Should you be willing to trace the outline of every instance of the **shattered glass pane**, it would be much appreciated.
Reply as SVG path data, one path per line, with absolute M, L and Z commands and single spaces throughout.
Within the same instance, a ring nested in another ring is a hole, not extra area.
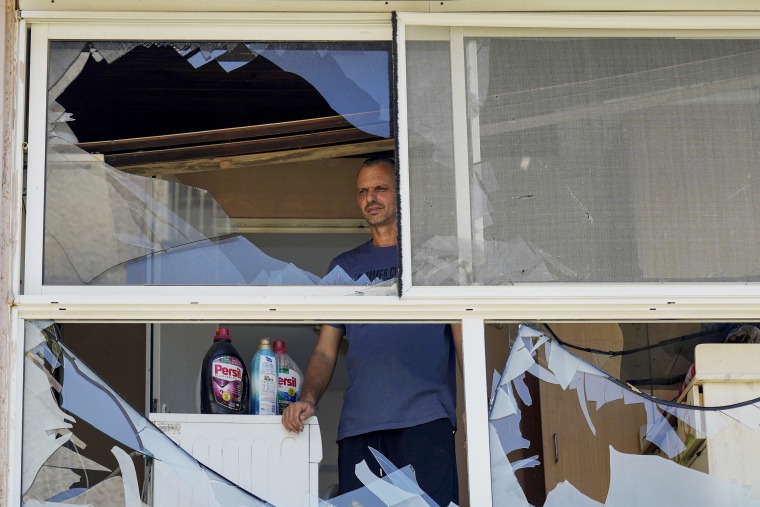
M 322 277 L 266 254 L 243 234 L 209 191 L 182 184 L 174 178 L 155 179 L 132 172 L 134 164 L 151 167 L 168 161 L 176 164 L 165 174 L 182 174 L 198 160 L 228 160 L 232 157 L 334 147 L 354 149 L 350 154 L 372 154 L 381 148 L 351 148 L 390 139 L 389 44 L 368 42 L 335 43 L 297 43 L 56 41 L 50 42 L 43 282 L 47 285 L 337 285 L 381 286 L 376 294 L 394 294 L 393 281 L 354 280 L 339 268 Z
M 241 442 L 224 429 L 247 422 L 254 423 L 258 416 L 213 416 L 211 424 L 206 416 L 194 414 L 177 414 L 183 422 L 204 417 L 210 431 L 223 431 L 218 450 L 213 448 L 215 438 L 203 433 L 195 440 L 192 429 L 177 437 L 181 424 L 159 416 L 155 425 L 136 410 L 63 342 L 60 326 L 50 321 L 27 321 L 25 331 L 24 376 L 22 505 L 29 507 L 61 505 L 124 506 L 207 506 L 228 507 L 268 505 L 280 507 L 321 506 L 350 507 L 383 507 L 394 505 L 437 507 L 436 503 L 418 484 L 412 466 L 398 467 L 376 449 L 370 449 L 376 463 L 360 462 L 355 469 L 363 488 L 324 500 L 310 496 L 304 486 L 312 487 L 317 477 L 304 481 L 291 466 L 273 467 L 271 452 L 282 452 L 283 464 L 294 457 L 288 448 L 293 438 L 288 437 L 277 441 L 275 449 L 253 444 L 246 453 Z M 255 444 L 268 439 L 269 421 L 261 421 L 267 429 L 255 431 L 251 425 L 241 429 L 256 434 L 246 436 Z M 276 501 L 251 492 L 259 489 L 246 474 L 265 484 L 263 488 L 269 495 L 278 495 Z M 217 472 L 202 463 L 218 452 L 223 459 Z M 283 485 L 289 485 L 288 494 L 278 491 Z M 277 420 L 277 431 L 284 431 Z M 315 444 L 307 440 L 307 449 Z M 272 489 L 271 483 L 282 485 Z
M 760 506 L 760 481 L 755 473 L 760 440 L 760 344 L 726 340 L 720 344 L 703 344 L 690 347 L 696 365 L 685 389 L 652 389 L 645 391 L 620 380 L 620 360 L 608 361 L 602 368 L 591 364 L 594 355 L 604 353 L 599 346 L 614 344 L 612 329 L 618 325 L 596 324 L 513 325 L 497 334 L 494 328 L 489 330 L 492 354 L 508 354 L 502 374 L 494 374 L 489 417 L 493 506 L 611 506 L 642 507 L 656 505 L 689 506 Z M 655 327 L 679 327 L 689 331 L 691 324 L 651 324 Z M 745 325 L 729 325 L 733 328 L 743 328 L 742 336 L 755 336 Z M 528 391 L 528 395 L 514 396 L 518 391 Z M 713 371 L 723 367 L 722 377 Z M 526 466 L 537 472 L 524 473 Z M 654 328 L 653 334 L 665 332 Z
M 464 38 L 464 68 L 452 70 L 448 41 L 410 38 L 407 42 L 407 74 L 413 284 L 429 286 L 464 285 L 506 285 L 541 282 L 757 281 L 760 269 L 758 252 L 760 205 L 754 195 L 760 161 L 757 150 L 760 112 L 760 40 L 707 40 L 652 38 Z M 454 104 L 466 104 L 467 167 L 454 167 L 453 131 L 466 125 L 454 125 L 450 76 L 464 73 L 465 95 L 453 99 Z M 431 176 L 441 184 L 429 186 Z
M 51 321 L 26 324 L 24 391 L 24 411 L 22 492 L 24 505 L 61 505 L 70 503 L 109 506 L 120 505 L 131 507 L 149 504 L 145 479 L 139 482 L 137 469 L 147 462 L 158 461 L 170 467 L 177 475 L 179 489 L 205 490 L 207 502 L 201 505 L 270 505 L 219 476 L 193 458 L 130 406 L 59 341 L 55 325 Z M 77 436 L 91 426 L 115 442 L 111 450 L 113 458 L 108 464 L 99 463 L 88 457 L 87 443 Z M 49 362 L 48 357 L 57 357 L 55 363 Z

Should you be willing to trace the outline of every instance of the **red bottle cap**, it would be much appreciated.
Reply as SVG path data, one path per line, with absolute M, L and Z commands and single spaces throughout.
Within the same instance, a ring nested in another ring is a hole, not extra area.
M 214 340 L 220 340 L 222 339 L 231 341 L 231 339 L 228 328 L 221 327 L 216 329 L 216 333 L 214 337 Z
M 287 353 L 287 349 L 285 341 L 281 340 L 275 340 L 272 347 L 274 352 L 276 353 L 280 352 L 281 353 Z

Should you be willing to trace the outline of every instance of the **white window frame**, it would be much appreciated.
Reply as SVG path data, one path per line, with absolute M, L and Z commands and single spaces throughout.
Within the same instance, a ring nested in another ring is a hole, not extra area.
M 100 40 L 299 41 L 391 41 L 392 34 L 390 14 L 271 14 L 177 14 L 157 13 L 141 16 L 134 13 L 99 14 L 95 13 L 37 13 L 43 17 L 24 20 L 31 27 L 29 84 L 29 121 L 24 296 L 28 301 L 41 301 L 68 296 L 94 298 L 105 296 L 139 299 L 149 296 L 158 296 L 162 302 L 172 301 L 182 304 L 195 303 L 198 296 L 228 297 L 317 296 L 337 297 L 352 296 L 358 292 L 369 296 L 389 293 L 388 289 L 347 286 L 314 287 L 290 286 L 118 286 L 43 285 L 43 266 L 47 93 L 48 46 L 50 40 Z
M 456 206 L 460 238 L 470 239 L 469 158 L 478 154 L 469 152 L 465 92 L 465 36 L 563 37 L 675 37 L 698 38 L 760 38 L 760 15 L 751 12 L 740 15 L 642 14 L 623 13 L 619 14 L 519 14 L 472 13 L 442 14 L 402 13 L 398 15 L 398 93 L 400 189 L 402 209 L 410 209 L 409 156 L 407 138 L 406 30 L 410 26 L 426 28 L 436 40 L 449 40 L 452 72 L 452 113 Z M 415 286 L 412 280 L 411 220 L 408 212 L 402 218 L 402 295 L 406 300 L 437 298 L 454 299 L 469 303 L 478 314 L 490 318 L 475 308 L 497 299 L 511 308 L 521 307 L 527 302 L 535 308 L 526 315 L 542 314 L 539 319 L 555 316 L 566 319 L 568 307 L 589 304 L 576 317 L 606 318 L 608 309 L 620 318 L 649 320 L 698 318 L 702 319 L 757 318 L 760 299 L 760 283 L 587 283 L 524 284 L 513 286 L 467 286 L 445 287 Z M 507 319 L 515 315 L 506 311 Z

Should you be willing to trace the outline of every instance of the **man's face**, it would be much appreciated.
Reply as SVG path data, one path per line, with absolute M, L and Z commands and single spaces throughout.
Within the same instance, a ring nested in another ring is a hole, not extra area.
M 365 167 L 360 170 L 357 176 L 357 201 L 364 217 L 371 226 L 382 226 L 396 222 L 396 196 L 395 173 L 394 169 L 390 164 L 380 163 L 369 167 Z

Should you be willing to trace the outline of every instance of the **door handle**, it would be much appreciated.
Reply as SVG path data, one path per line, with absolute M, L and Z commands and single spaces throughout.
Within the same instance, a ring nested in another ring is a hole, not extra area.
M 554 454 L 554 462 L 558 464 L 559 458 L 558 439 L 558 435 L 555 433 L 553 434 Z

